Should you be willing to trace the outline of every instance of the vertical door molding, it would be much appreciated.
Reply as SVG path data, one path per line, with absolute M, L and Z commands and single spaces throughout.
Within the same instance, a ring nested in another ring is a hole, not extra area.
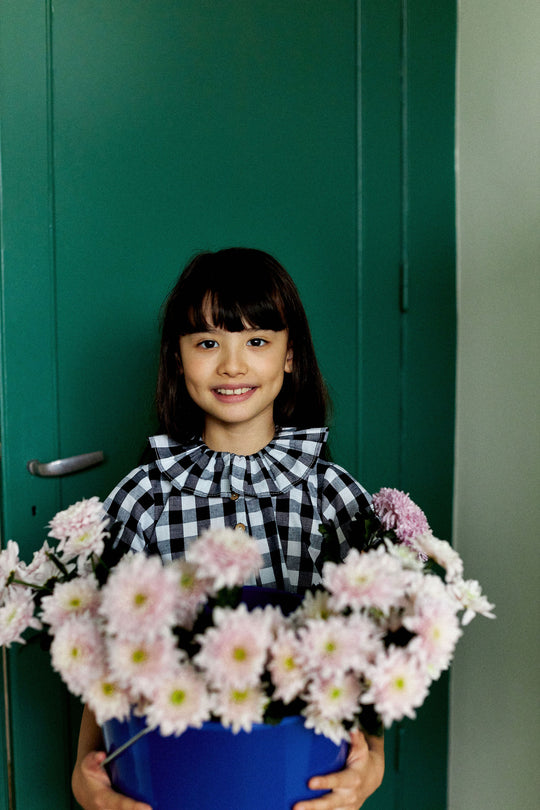
M 360 368 L 361 478 L 372 492 L 383 485 L 404 488 L 425 509 L 435 532 L 444 537 L 451 537 L 455 375 L 455 267 L 454 108 L 456 12 L 455 0 L 395 0 L 382 4 L 376 0 L 359 0 L 359 224 Z M 393 781 L 393 806 L 402 810 L 428 810 L 445 807 L 448 718 L 448 682 L 445 676 L 432 688 L 430 697 L 414 722 L 406 721 L 387 736 L 387 773 L 382 789 L 369 802 L 369 807 L 384 807 L 389 779 Z
M 455 97 L 456 5 L 455 0 L 403 0 L 404 81 L 403 154 L 404 177 L 403 198 L 403 260 L 407 278 L 407 309 L 403 314 L 401 407 L 402 411 L 402 484 L 425 510 L 436 535 L 451 540 L 454 449 L 456 334 L 455 223 L 454 131 Z M 402 725 L 400 777 L 404 808 L 446 807 L 446 770 L 448 751 L 448 673 L 444 674 L 432 687 L 430 697 L 413 722 L 405 721 Z M 422 784 L 422 796 L 415 796 Z
M 51 23 L 48 2 L 41 3 L 41 14 L 36 14 L 36 3 L 31 0 L 7 0 L 3 3 L 0 31 L 2 49 L 1 80 L 2 110 L 1 139 L 1 191 L 2 287 L 1 291 L 2 321 L 1 341 L 2 389 L 1 430 L 3 443 L 2 466 L 3 529 L 5 538 L 12 536 L 12 526 L 17 525 L 17 538 L 23 555 L 30 553 L 42 542 L 43 527 L 50 516 L 51 491 L 58 491 L 58 481 L 45 482 L 31 477 L 23 463 L 14 463 L 11 453 L 12 446 L 22 447 L 28 458 L 56 458 L 59 448 L 58 430 L 55 305 L 54 219 L 51 132 L 51 72 L 49 48 Z M 7 401 L 18 404 L 8 410 Z
M 59 449 L 58 426 L 55 316 L 54 215 L 51 153 L 51 64 L 50 57 L 51 3 L 32 0 L 3 0 L 0 22 L 0 88 L 2 108 L 1 139 L 1 243 L 2 251 L 1 302 L 1 356 L 2 516 L 2 538 L 18 541 L 22 558 L 28 560 L 43 541 L 47 522 L 51 515 L 51 504 L 60 505 L 59 481 L 33 478 L 28 472 L 24 460 L 56 458 Z M 67 725 L 64 720 L 64 691 L 57 676 L 48 667 L 45 673 L 40 661 L 43 654 L 38 646 L 16 646 L 8 652 L 9 686 L 9 714 L 14 791 L 18 808 L 37 809 L 44 793 L 56 798 L 60 807 L 69 793 L 67 750 Z M 64 745 L 50 745 L 46 729 L 66 726 Z M 7 807 L 8 796 L 1 796 Z

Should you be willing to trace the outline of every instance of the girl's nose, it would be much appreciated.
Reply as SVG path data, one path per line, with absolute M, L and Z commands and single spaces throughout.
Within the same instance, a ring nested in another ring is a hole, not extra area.
M 245 374 L 247 370 L 245 359 L 243 356 L 241 348 L 232 347 L 228 347 L 221 350 L 218 368 L 218 373 L 232 377 Z

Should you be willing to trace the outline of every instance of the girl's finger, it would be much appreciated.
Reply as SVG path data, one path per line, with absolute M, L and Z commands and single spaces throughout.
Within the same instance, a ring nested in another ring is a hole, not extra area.
M 360 783 L 360 779 L 357 773 L 353 770 L 349 768 L 342 771 L 322 776 L 313 777 L 308 783 L 309 789 L 318 790 L 355 789 Z

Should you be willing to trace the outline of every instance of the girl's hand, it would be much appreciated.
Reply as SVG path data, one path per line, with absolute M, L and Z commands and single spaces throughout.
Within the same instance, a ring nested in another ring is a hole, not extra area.
M 308 784 L 311 789 L 324 789 L 332 791 L 321 797 L 296 803 L 293 810 L 358 810 L 369 796 L 380 786 L 384 772 L 384 743 L 382 738 L 374 737 L 366 737 L 360 731 L 353 731 L 351 735 L 351 744 L 346 766 L 342 771 L 324 776 L 313 777 Z
M 142 803 L 122 795 L 113 790 L 108 776 L 102 765 L 106 756 L 105 752 L 91 751 L 77 764 L 73 773 L 72 788 L 76 799 L 84 810 L 153 810 L 148 804 Z

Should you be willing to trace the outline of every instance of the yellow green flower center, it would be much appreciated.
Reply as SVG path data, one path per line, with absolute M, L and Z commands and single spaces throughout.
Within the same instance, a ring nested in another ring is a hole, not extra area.
M 240 647 L 236 647 L 233 652 L 233 658 L 237 661 L 242 661 L 246 660 L 247 656 L 246 650 L 244 648 Z
M 170 702 L 175 705 L 178 706 L 182 704 L 185 700 L 186 696 L 185 690 L 178 689 L 173 691 L 170 697 Z
M 249 694 L 248 690 L 242 690 L 244 691 L 237 690 L 233 690 L 231 694 L 232 700 L 236 703 L 240 703 L 244 702 L 247 698 Z
M 136 649 L 132 655 L 132 659 L 133 663 L 137 664 L 144 663 L 147 658 L 147 652 L 143 649 Z
M 147 598 L 146 594 L 142 593 L 137 593 L 134 598 L 134 602 L 137 607 L 144 605 L 147 600 Z

